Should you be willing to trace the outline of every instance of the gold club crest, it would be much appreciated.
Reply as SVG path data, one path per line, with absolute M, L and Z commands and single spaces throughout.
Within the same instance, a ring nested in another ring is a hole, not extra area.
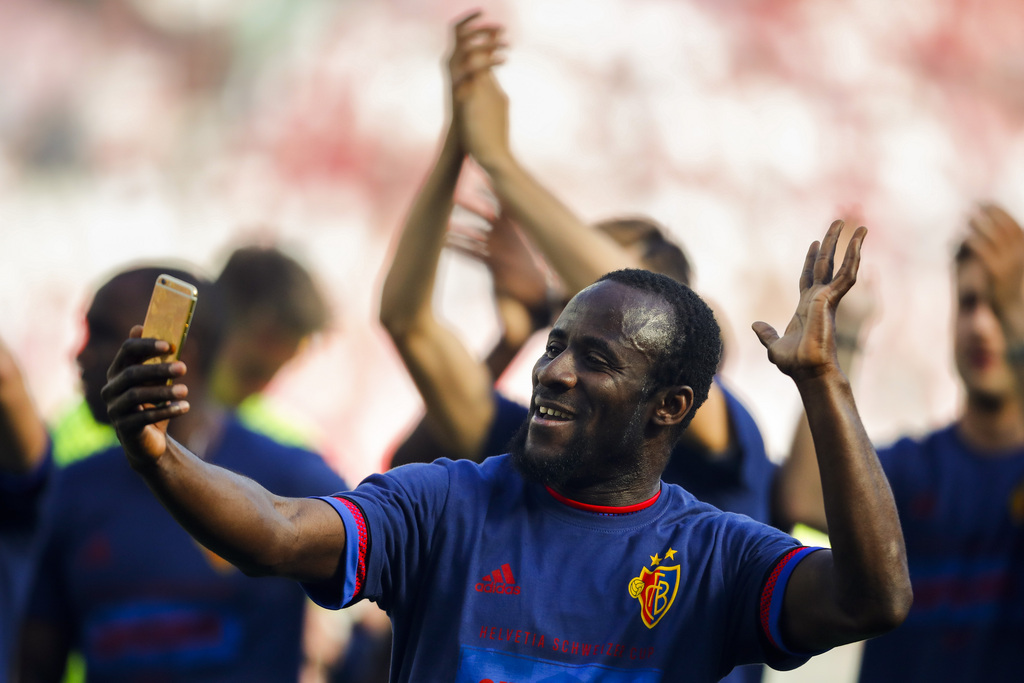
M 676 551 L 670 548 L 663 559 L 657 554 L 651 557 L 651 568 L 643 567 L 639 576 L 633 578 L 629 583 L 629 594 L 640 602 L 642 620 L 649 629 L 654 627 L 673 604 L 680 583 L 681 569 L 679 565 L 663 565 L 662 562 L 673 559 Z

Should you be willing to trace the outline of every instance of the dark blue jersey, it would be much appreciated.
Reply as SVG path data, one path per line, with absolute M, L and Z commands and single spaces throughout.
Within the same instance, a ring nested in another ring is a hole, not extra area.
M 62 627 L 85 658 L 89 681 L 218 681 L 297 681 L 301 658 L 300 642 L 306 598 L 295 581 L 275 578 L 249 578 L 193 540 L 165 510 L 129 465 L 119 445 L 59 470 L 54 497 L 56 515 L 33 596 L 30 615 Z M 319 456 L 301 449 L 283 446 L 230 420 L 208 459 L 213 463 L 247 476 L 280 495 L 301 497 L 328 493 L 345 483 Z
M 772 524 L 771 493 L 777 466 L 768 458 L 761 433 L 746 407 L 716 377 L 716 382 L 725 396 L 731 434 L 729 451 L 724 454 L 713 454 L 693 441 L 681 440 L 674 448 L 671 457 L 662 475 L 663 481 L 681 486 L 702 501 L 726 511 L 745 514 L 758 521 Z M 526 419 L 528 411 L 526 407 L 495 393 L 495 416 L 485 442 L 483 453 L 494 454 L 507 452 L 509 441 Z M 725 680 L 729 683 L 758 683 L 762 678 L 762 667 L 751 666 L 737 668 Z
M 807 659 L 786 649 L 778 630 L 779 608 L 791 570 L 809 552 L 792 537 L 740 514 L 725 513 L 700 501 L 678 486 L 663 484 L 657 498 L 632 508 L 594 508 L 562 499 L 543 486 L 524 482 L 507 456 L 495 456 L 480 464 L 462 460 L 408 465 L 368 478 L 351 493 L 327 499 L 345 522 L 348 541 L 340 575 L 328 583 L 304 586 L 311 598 L 327 607 L 340 607 L 365 598 L 375 601 L 391 615 L 394 629 L 392 681 L 630 681 L 717 681 L 738 664 L 766 662 L 777 668 L 793 668 Z
M 35 574 L 37 556 L 47 511 L 45 494 L 54 467 L 49 447 L 44 459 L 32 472 L 22 475 L 0 473 L 0 683 L 7 681 L 11 666 L 13 647 L 32 578 Z
M 722 510 L 744 514 L 764 523 L 771 523 L 771 490 L 777 467 L 768 457 L 761 434 L 752 416 L 736 396 L 719 383 L 719 387 L 725 396 L 731 431 L 731 445 L 728 453 L 713 457 L 706 449 L 684 440 L 677 444 L 662 477 L 665 482 L 678 484 L 704 502 L 709 503 Z M 527 408 L 495 393 L 496 408 L 495 415 L 482 452 L 489 454 L 507 453 L 510 440 L 527 416 Z
M 1002 453 L 973 452 L 958 436 L 953 425 L 918 440 L 904 439 L 878 453 L 891 485 L 901 519 L 915 599 L 907 620 L 897 630 L 866 642 L 860 677 L 866 683 L 912 683 L 916 681 L 1019 681 L 1024 675 L 1024 460 L 1024 450 Z

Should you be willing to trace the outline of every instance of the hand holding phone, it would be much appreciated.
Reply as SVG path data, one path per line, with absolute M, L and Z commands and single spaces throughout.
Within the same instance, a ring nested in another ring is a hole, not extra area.
M 142 337 L 160 339 L 166 341 L 171 345 L 171 349 L 167 354 L 149 359 L 145 363 L 165 363 L 177 360 L 188 333 L 198 297 L 198 290 L 194 285 L 166 274 L 161 274 L 156 280 L 143 328 Z

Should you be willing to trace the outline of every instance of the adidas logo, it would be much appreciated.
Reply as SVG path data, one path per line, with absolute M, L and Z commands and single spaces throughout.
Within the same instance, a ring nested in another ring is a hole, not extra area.
M 515 580 L 510 565 L 506 563 L 500 566 L 500 570 L 493 570 L 490 574 L 483 577 L 475 586 L 476 592 L 516 595 L 520 595 L 520 587 L 515 584 Z

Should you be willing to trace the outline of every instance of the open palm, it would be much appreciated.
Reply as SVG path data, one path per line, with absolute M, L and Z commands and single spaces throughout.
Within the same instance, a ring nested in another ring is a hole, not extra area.
M 754 323 L 752 327 L 767 350 L 769 359 L 784 373 L 796 379 L 817 375 L 833 367 L 837 367 L 835 337 L 835 315 L 839 302 L 855 283 L 860 261 L 860 249 L 867 231 L 863 226 L 857 229 L 847 248 L 841 268 L 834 273 L 834 258 L 837 241 L 844 226 L 843 221 L 836 220 L 829 228 L 822 242 L 815 241 L 808 249 L 800 279 L 800 298 L 795 312 L 781 338 L 771 325 L 760 321 Z

